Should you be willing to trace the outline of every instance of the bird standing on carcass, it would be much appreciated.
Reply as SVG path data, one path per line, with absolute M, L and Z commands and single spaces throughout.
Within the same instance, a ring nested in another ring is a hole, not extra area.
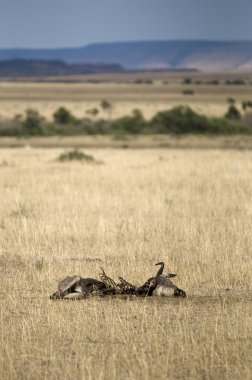
M 177 274 L 170 274 L 172 273 L 163 274 L 164 264 L 165 263 L 161 262 L 154 265 L 161 265 L 161 268 L 159 269 L 160 273 L 158 271 L 157 276 L 157 286 L 155 290 L 153 295 L 164 296 L 168 296 L 172 295 L 176 297 L 186 297 L 186 292 L 176 286 L 176 285 L 169 279 L 177 276 Z
M 167 297 L 172 295 L 178 297 L 186 297 L 186 292 L 176 286 L 170 279 L 176 276 L 176 274 L 167 273 L 169 274 L 163 274 L 164 266 L 164 262 L 160 262 L 154 265 L 161 265 L 155 277 L 150 278 L 141 286 L 136 291 L 137 295 L 144 296 L 162 296 Z

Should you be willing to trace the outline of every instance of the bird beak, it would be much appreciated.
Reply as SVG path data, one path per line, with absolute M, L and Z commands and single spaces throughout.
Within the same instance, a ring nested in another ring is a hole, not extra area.
M 176 274 L 170 274 L 169 272 L 168 277 L 169 278 L 176 277 L 178 275 Z
M 167 273 L 167 274 L 160 275 L 160 277 L 166 278 L 170 278 L 175 277 L 178 275 L 176 274 Z

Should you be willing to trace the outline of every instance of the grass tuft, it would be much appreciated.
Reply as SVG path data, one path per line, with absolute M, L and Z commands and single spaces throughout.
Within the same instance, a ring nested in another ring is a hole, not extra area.
M 75 161 L 90 162 L 95 162 L 95 161 L 92 155 L 89 155 L 83 152 L 78 149 L 73 149 L 73 150 L 60 154 L 57 160 L 61 162 Z

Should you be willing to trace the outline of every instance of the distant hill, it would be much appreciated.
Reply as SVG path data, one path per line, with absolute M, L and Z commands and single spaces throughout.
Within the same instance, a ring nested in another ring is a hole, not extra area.
M 116 64 L 91 64 L 87 63 L 83 64 L 68 64 L 61 61 L 35 60 L 17 59 L 11 59 L 13 60 L 0 61 L 0 77 L 9 77 L 13 78 L 18 77 L 33 77 L 56 76 L 74 75 L 89 74 L 119 72 L 123 72 L 125 71 L 120 65 Z
M 72 64 L 83 63 L 100 63 L 107 64 L 116 63 L 128 69 L 133 70 L 165 69 L 170 70 L 179 70 L 183 68 L 200 70 L 201 71 L 225 71 L 248 70 L 252 70 L 252 41 L 188 41 L 156 41 L 134 42 L 101 43 L 93 44 L 77 48 L 51 49 L 0 49 L 0 60 L 26 59 L 39 60 L 57 60 Z

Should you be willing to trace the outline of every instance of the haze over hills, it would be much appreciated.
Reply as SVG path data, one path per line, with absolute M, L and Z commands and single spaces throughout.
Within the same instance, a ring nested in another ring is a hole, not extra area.
M 252 41 L 213 41 L 182 40 L 178 41 L 156 41 L 103 43 L 91 44 L 83 47 L 75 48 L 47 49 L 0 49 L 0 60 L 26 59 L 31 60 L 56 60 L 71 64 L 89 63 L 118 64 L 129 70 L 180 70 L 184 68 L 203 71 L 239 71 L 252 69 Z
M 91 63 L 87 63 L 69 64 L 61 61 L 51 60 L 39 60 L 17 59 L 12 60 L 0 61 L 0 77 L 4 78 L 33 77 L 59 76 L 74 75 L 98 74 L 99 73 L 120 73 L 125 71 L 120 65 L 116 64 Z

